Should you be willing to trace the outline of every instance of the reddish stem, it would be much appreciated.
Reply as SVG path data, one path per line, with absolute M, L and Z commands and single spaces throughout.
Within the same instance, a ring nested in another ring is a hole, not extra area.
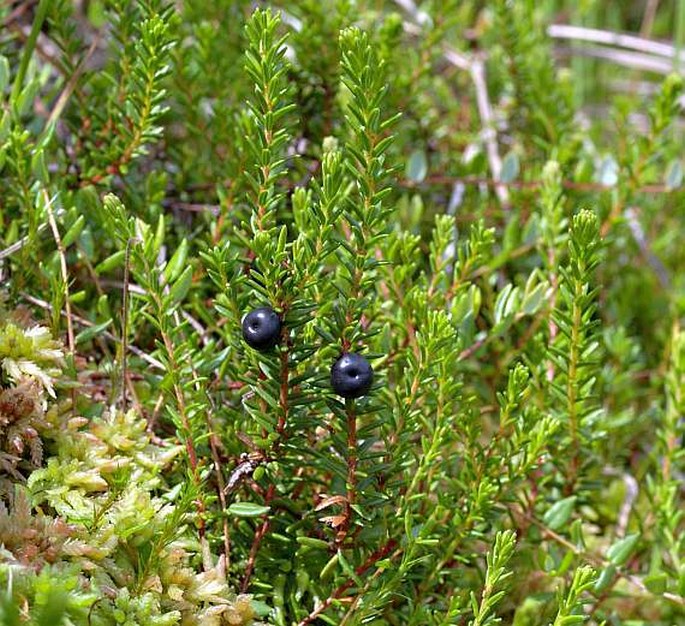
M 335 600 L 339 598 L 349 589 L 354 585 L 353 579 L 349 579 L 340 586 L 325 600 L 313 611 L 309 615 L 299 622 L 297 626 L 305 626 L 313 621 L 332 604 Z M 386 544 L 370 555 L 364 563 L 355 570 L 356 576 L 361 576 L 378 561 L 384 558 L 396 547 L 397 543 L 394 539 L 390 539 Z

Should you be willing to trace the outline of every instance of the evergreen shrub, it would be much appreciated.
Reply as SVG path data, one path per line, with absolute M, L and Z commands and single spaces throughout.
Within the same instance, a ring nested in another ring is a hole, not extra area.
M 545 29 L 554 17 L 601 25 L 601 2 L 413 1 L 294 0 L 264 3 L 224 0 L 24 0 L 0 6 L 0 407 L 0 624 L 40 626 L 310 624 L 569 626 L 582 623 L 632 626 L 685 624 L 685 544 L 683 502 L 685 384 L 682 76 L 677 71 L 659 80 L 631 68 L 610 73 L 588 58 L 557 59 Z M 669 3 L 660 4 L 649 26 L 672 38 Z M 609 12 L 617 28 L 633 27 L 637 2 Z M 622 94 L 611 80 L 632 80 Z

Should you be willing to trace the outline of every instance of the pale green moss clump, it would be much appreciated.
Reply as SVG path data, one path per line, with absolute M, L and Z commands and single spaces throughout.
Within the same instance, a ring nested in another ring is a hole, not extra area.
M 55 398 L 54 379 L 60 374 L 63 355 L 59 342 L 53 340 L 47 328 L 36 326 L 25 329 L 11 322 L 0 323 L 0 469 L 8 476 L 14 479 L 21 479 L 18 469 L 25 458 L 29 458 L 29 466 L 39 466 L 43 457 L 42 433 L 48 426 L 45 420 L 46 394 Z M 0 488 L 6 493 L 11 490 L 9 481 L 4 477 L 0 477 Z
M 18 384 L 23 380 L 28 378 L 37 380 L 50 396 L 55 397 L 55 393 L 53 385 L 55 376 L 59 375 L 63 353 L 58 342 L 53 340 L 48 329 L 41 326 L 33 326 L 27 329 L 23 329 L 13 323 L 9 322 L 0 326 L 0 381 L 4 379 L 11 383 Z
M 55 391 L 63 354 L 60 344 L 51 338 L 46 328 L 34 327 L 25 330 L 10 322 L 0 327 L 0 466 L 8 476 L 2 482 L 4 501 L 0 498 L 0 587 L 12 590 L 11 596 L 0 598 L 0 624 L 22 624 L 32 616 L 51 613 L 60 624 L 65 616 L 74 624 L 150 626 L 238 626 L 252 624 L 255 614 L 250 595 L 234 595 L 228 587 L 224 557 L 212 562 L 212 557 L 202 553 L 195 526 L 188 522 L 196 495 L 191 490 L 172 489 L 165 476 L 174 476 L 182 446 L 151 438 L 145 421 L 136 411 L 106 410 L 101 417 L 89 419 L 73 415 L 73 406 L 58 404 Z M 21 458 L 28 448 L 31 461 Z

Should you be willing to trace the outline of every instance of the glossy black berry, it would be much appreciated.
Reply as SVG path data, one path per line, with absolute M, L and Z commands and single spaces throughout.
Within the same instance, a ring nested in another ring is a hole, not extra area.
M 252 311 L 245 316 L 242 323 L 242 328 L 243 338 L 249 346 L 259 351 L 266 351 L 276 346 L 280 340 L 281 330 L 281 320 L 277 313 L 270 307 L 261 307 Z
M 333 365 L 331 369 L 331 385 L 335 393 L 345 398 L 357 398 L 367 394 L 371 387 L 373 380 L 373 371 L 371 366 L 367 360 L 361 355 L 354 353 L 344 353 Z

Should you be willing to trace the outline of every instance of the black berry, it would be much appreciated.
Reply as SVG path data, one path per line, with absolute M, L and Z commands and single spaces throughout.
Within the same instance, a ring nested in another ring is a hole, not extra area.
M 252 311 L 245 316 L 242 323 L 242 328 L 243 338 L 249 346 L 259 351 L 265 351 L 269 350 L 277 345 L 280 339 L 281 331 L 281 320 L 277 313 L 270 307 L 261 307 Z
M 367 360 L 361 355 L 354 353 L 344 353 L 333 365 L 331 369 L 331 385 L 335 393 L 345 398 L 357 398 L 367 394 L 371 387 L 373 380 L 373 371 L 371 366 Z

